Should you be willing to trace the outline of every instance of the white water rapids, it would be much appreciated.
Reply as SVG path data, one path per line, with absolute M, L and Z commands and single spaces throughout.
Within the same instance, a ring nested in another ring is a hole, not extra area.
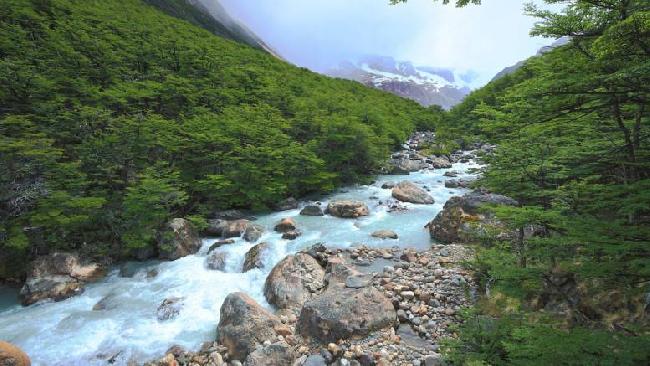
M 319 217 L 299 216 L 299 209 L 260 215 L 256 222 L 266 227 L 267 231 L 259 242 L 268 242 L 271 248 L 264 260 L 264 268 L 241 273 L 245 253 L 256 244 L 238 240 L 217 250 L 228 252 L 226 272 L 207 270 L 205 263 L 207 250 L 215 239 L 204 239 L 200 253 L 171 262 L 151 262 L 131 265 L 137 273 L 131 278 L 121 277 L 118 266 L 103 280 L 87 286 L 81 295 L 59 302 L 51 302 L 22 307 L 17 302 L 16 295 L 7 289 L 0 288 L 0 338 L 17 345 L 30 355 L 34 366 L 108 365 L 111 358 L 114 365 L 125 365 L 130 360 L 141 362 L 159 357 L 172 345 L 179 345 L 190 350 L 198 350 L 203 342 L 214 340 L 221 306 L 228 293 L 239 291 L 247 293 L 264 306 L 270 307 L 263 296 L 263 286 L 267 275 L 275 264 L 286 256 L 320 242 L 332 247 L 349 247 L 359 243 L 374 247 L 390 247 L 395 246 L 425 249 L 430 246 L 431 240 L 424 225 L 433 219 L 450 197 L 464 193 L 463 189 L 449 189 L 444 187 L 445 171 L 452 170 L 460 173 L 457 179 L 468 178 L 467 169 L 478 167 L 475 163 L 455 164 L 451 169 L 430 171 L 426 170 L 406 176 L 379 176 L 374 184 L 347 188 L 321 199 L 325 206 L 329 200 L 352 199 L 367 202 L 371 215 L 358 219 L 342 219 L 329 216 Z M 409 180 L 428 188 L 436 203 L 432 205 L 405 204 L 409 211 L 388 213 L 386 206 L 380 206 L 377 202 L 390 200 L 391 190 L 381 188 L 383 182 Z M 155 313 L 162 301 L 170 297 L 183 297 L 184 304 L 178 317 L 167 321 L 159 321 Z M 275 223 L 285 217 L 293 217 L 304 235 L 293 241 L 281 239 L 281 235 L 272 231 Z M 399 233 L 399 240 L 372 239 L 369 234 L 379 229 L 388 229 Z M 93 311 L 93 305 L 108 296 L 106 311 Z M 151 269 L 158 269 L 157 277 L 146 276 Z

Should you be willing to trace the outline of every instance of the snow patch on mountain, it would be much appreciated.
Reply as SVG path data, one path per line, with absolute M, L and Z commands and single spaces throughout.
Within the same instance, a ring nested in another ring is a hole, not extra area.
M 327 72 L 328 75 L 358 81 L 368 86 L 387 91 L 406 98 L 412 99 L 425 106 L 438 105 L 444 108 L 448 109 L 461 102 L 464 97 L 471 91 L 472 84 L 476 78 L 476 73 L 446 68 L 426 66 L 419 66 L 407 61 L 398 61 L 391 57 L 379 56 L 366 56 L 357 60 L 342 62 L 338 67 Z

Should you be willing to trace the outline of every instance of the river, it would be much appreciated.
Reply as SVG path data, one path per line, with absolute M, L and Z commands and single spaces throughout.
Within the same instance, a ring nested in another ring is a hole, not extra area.
M 267 275 L 275 264 L 288 255 L 320 242 L 332 247 L 349 247 L 362 243 L 371 247 L 387 247 L 396 246 L 425 250 L 430 246 L 431 240 L 424 225 L 434 218 L 451 196 L 463 194 L 466 190 L 444 188 L 444 172 L 451 170 L 459 172 L 458 178 L 469 178 L 468 169 L 479 167 L 473 162 L 455 165 L 450 169 L 425 170 L 406 176 L 378 176 L 374 184 L 344 188 L 321 199 L 325 206 L 329 200 L 352 199 L 367 202 L 371 215 L 358 219 L 342 219 L 329 216 L 319 217 L 299 216 L 299 209 L 259 215 L 256 222 L 266 227 L 268 231 L 260 240 L 270 243 L 270 252 L 264 259 L 264 268 L 240 273 L 245 254 L 254 244 L 238 239 L 234 243 L 217 249 L 229 252 L 225 272 L 208 270 L 205 265 L 206 252 L 215 239 L 204 238 L 202 249 L 196 254 L 171 262 L 131 263 L 128 267 L 136 273 L 130 278 L 120 276 L 120 267 L 115 267 L 104 280 L 87 286 L 81 295 L 59 302 L 42 303 L 23 308 L 18 304 L 15 291 L 0 287 L 0 339 L 16 344 L 29 354 L 35 366 L 107 365 L 110 358 L 114 365 L 126 365 L 129 359 L 140 362 L 161 356 L 173 344 L 197 351 L 203 342 L 214 340 L 221 306 L 229 292 L 243 291 L 265 306 L 270 308 L 263 295 L 263 286 Z M 391 191 L 381 188 L 383 182 L 409 180 L 428 188 L 436 203 L 432 205 L 405 204 L 409 209 L 405 212 L 388 212 L 386 207 L 378 203 L 390 199 Z M 170 297 L 184 297 L 184 305 L 178 317 L 168 321 L 159 321 L 155 312 L 163 300 Z M 281 235 L 272 231 L 273 225 L 283 217 L 293 217 L 304 235 L 293 241 L 281 239 Z M 371 238 L 369 234 L 378 229 L 391 229 L 399 234 L 399 240 L 384 240 Z M 107 297 L 107 309 L 93 312 L 93 305 Z

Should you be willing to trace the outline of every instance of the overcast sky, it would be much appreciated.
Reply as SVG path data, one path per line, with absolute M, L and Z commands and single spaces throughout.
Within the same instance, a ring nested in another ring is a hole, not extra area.
M 318 71 L 323 71 L 345 60 L 353 59 L 366 54 L 390 56 L 424 66 L 450 67 L 462 70 L 475 70 L 485 82 L 498 71 L 532 55 L 542 46 L 552 43 L 552 40 L 528 37 L 528 33 L 535 20 L 522 13 L 524 0 L 486 0 L 483 5 L 460 8 L 442 5 L 429 0 L 411 0 L 406 4 L 392 6 L 388 5 L 389 0 L 220 0 L 233 17 L 239 19 L 290 62 Z

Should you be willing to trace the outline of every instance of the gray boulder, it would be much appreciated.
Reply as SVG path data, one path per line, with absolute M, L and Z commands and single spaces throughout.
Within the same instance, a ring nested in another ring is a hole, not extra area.
M 327 213 L 330 215 L 343 218 L 355 218 L 363 216 L 369 216 L 369 211 L 368 207 L 364 202 L 359 201 L 342 200 L 344 201 L 334 201 L 329 203 L 327 209 Z
M 206 264 L 207 268 L 213 270 L 224 271 L 226 265 L 227 253 L 223 252 L 213 251 L 215 252 L 210 253 L 206 259 Z
M 299 253 L 295 255 L 286 257 L 276 265 L 267 277 L 264 288 L 264 293 L 269 303 L 274 305 L 281 309 L 299 309 L 303 303 L 321 290 L 324 286 L 324 280 L 325 272 L 316 259 L 305 253 Z
M 457 243 L 470 242 L 487 231 L 488 227 L 492 230 L 500 230 L 505 234 L 507 229 L 490 213 L 479 210 L 486 205 L 502 205 L 517 206 L 518 202 L 508 197 L 500 195 L 478 192 L 473 192 L 460 197 L 456 196 L 449 199 L 440 213 L 426 226 L 429 230 L 431 238 L 443 243 Z
M 244 293 L 239 292 L 230 294 L 227 296 L 220 310 L 220 319 L 217 331 L 217 342 L 226 347 L 228 355 L 231 359 L 246 360 L 249 354 L 255 351 L 256 346 L 262 344 L 266 341 L 274 341 L 276 337 L 275 327 L 280 324 L 280 320 L 275 316 L 255 302 L 252 298 Z
M 258 268 L 262 268 L 264 265 L 263 258 L 265 251 L 269 249 L 269 244 L 265 242 L 258 244 L 253 247 L 247 252 L 245 256 L 245 260 L 243 266 L 243 273 L 253 269 Z
M 229 220 L 217 219 L 208 220 L 208 227 L 204 231 L 204 235 L 212 237 L 218 237 L 227 238 L 238 237 L 242 235 L 251 222 L 247 219 Z
M 435 203 L 433 197 L 423 189 L 413 183 L 409 181 L 403 181 L 393 188 L 392 192 L 392 196 L 396 199 L 403 202 L 408 202 L 418 204 L 431 204 Z
M 256 348 L 253 352 L 248 355 L 243 365 L 246 366 L 281 366 L 292 365 L 295 358 L 295 351 L 285 343 L 275 343 L 277 344 L 265 345 L 266 346 Z
M 323 210 L 320 206 L 316 205 L 310 205 L 306 206 L 301 210 L 300 215 L 307 216 L 324 216 L 324 214 Z
M 30 272 L 20 292 L 20 297 L 23 305 L 29 305 L 39 301 L 48 299 L 56 301 L 60 301 L 66 299 L 82 292 L 84 287 L 85 283 L 95 281 L 101 278 L 105 275 L 105 268 L 97 263 L 83 263 L 77 255 L 70 253 L 56 252 L 47 256 L 39 257 L 32 263 Z
M 451 162 L 447 157 L 439 156 L 437 157 L 432 157 L 430 158 L 431 162 L 431 165 L 436 169 L 447 169 L 452 167 L 452 163 Z
M 385 239 L 398 239 L 398 234 L 391 230 L 379 230 L 372 233 L 371 236 L 376 238 Z
M 303 306 L 298 320 L 297 329 L 302 336 L 325 344 L 338 341 L 339 339 L 362 338 L 374 331 L 394 326 L 398 322 L 396 313 L 392 303 L 383 293 L 373 287 L 351 288 L 329 285 L 327 290 L 307 301 Z
M 284 218 L 278 222 L 273 229 L 277 232 L 284 233 L 291 231 L 295 231 L 297 229 L 297 225 L 295 221 L 291 218 Z
M 264 227 L 260 225 L 252 223 L 249 223 L 246 227 L 243 234 L 243 238 L 248 242 L 255 242 L 259 240 L 265 231 Z
M 174 218 L 167 226 L 165 230 L 158 234 L 158 239 L 159 257 L 162 259 L 175 260 L 198 252 L 202 244 L 197 232 L 188 220 L 181 218 Z
M 183 306 L 183 298 L 177 297 L 172 297 L 164 300 L 159 306 L 157 310 L 157 319 L 160 321 L 164 321 L 172 319 L 178 316 Z

